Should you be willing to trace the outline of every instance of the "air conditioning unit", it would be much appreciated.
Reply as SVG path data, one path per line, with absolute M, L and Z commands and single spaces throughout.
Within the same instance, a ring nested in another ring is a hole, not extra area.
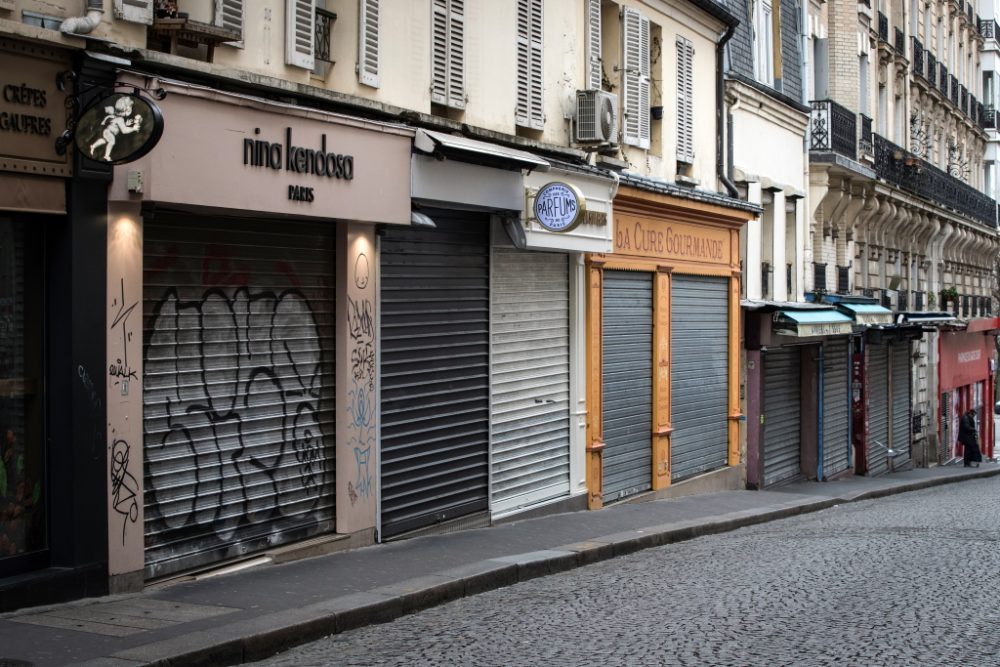
M 575 128 L 575 141 L 579 143 L 593 143 L 616 144 L 618 140 L 618 122 L 617 95 L 601 90 L 579 90 L 577 94 L 577 108 Z

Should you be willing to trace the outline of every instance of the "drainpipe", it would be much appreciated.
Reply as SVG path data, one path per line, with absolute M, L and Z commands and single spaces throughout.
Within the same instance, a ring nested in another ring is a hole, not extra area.
M 104 13 L 104 0 L 86 0 L 87 11 L 85 16 L 67 18 L 60 25 L 59 30 L 64 33 L 73 34 L 88 34 L 93 31 L 96 26 L 100 24 Z
M 819 347 L 818 370 L 818 391 L 819 395 L 817 420 L 818 422 L 818 435 L 817 450 L 818 454 L 817 469 L 817 479 L 821 481 L 825 481 L 825 470 L 824 463 L 825 453 L 824 440 L 825 436 L 824 407 L 825 398 L 824 383 L 825 345 L 821 344 Z
M 735 30 L 736 25 L 729 25 L 717 44 L 716 53 L 716 69 L 717 73 L 716 90 L 717 97 L 716 104 L 716 124 L 717 128 L 716 143 L 716 156 L 718 177 L 731 197 L 738 198 L 739 192 L 734 183 L 729 179 L 726 166 L 723 159 L 724 115 L 724 52 L 725 46 L 732 36 Z

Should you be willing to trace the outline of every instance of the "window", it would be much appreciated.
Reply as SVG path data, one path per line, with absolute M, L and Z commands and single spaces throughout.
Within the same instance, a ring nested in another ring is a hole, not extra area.
M 314 52 L 315 48 L 314 40 L 315 36 L 315 0 L 286 0 L 286 64 L 311 70 L 315 64 Z
M 693 63 L 694 47 L 692 41 L 678 35 L 676 44 L 677 50 L 677 161 L 690 164 L 694 162 L 693 113 Z
M 648 149 L 650 145 L 650 24 L 648 19 L 630 7 L 624 7 L 622 23 L 623 35 L 623 143 Z
M 457 109 L 465 109 L 466 99 L 464 69 L 464 0 L 433 0 L 432 33 L 433 33 L 431 102 Z
M 603 75 L 601 53 L 601 0 L 585 0 L 587 16 L 587 51 L 588 55 L 587 74 L 587 88 L 593 90 L 602 90 Z
M 114 0 L 114 18 L 130 22 L 142 23 L 148 25 L 153 23 L 153 0 Z
M 217 26 L 238 33 L 242 40 L 244 17 L 244 0 L 215 0 L 214 23 Z M 235 44 L 242 46 L 242 42 L 236 42 Z
M 517 0 L 517 97 L 515 115 L 515 121 L 518 126 L 541 131 L 544 127 L 543 90 L 543 0 Z
M 754 5 L 753 28 L 754 50 L 754 59 L 755 79 L 770 86 L 774 86 L 774 19 L 771 0 L 755 0 Z
M 359 21 L 359 53 L 357 71 L 360 84 L 378 88 L 379 84 L 379 67 L 380 63 L 379 50 L 379 22 L 380 4 L 379 0 L 360 0 Z

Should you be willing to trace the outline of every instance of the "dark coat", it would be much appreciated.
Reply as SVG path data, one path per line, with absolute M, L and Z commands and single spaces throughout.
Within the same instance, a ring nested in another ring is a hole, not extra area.
M 981 462 L 982 458 L 978 442 L 978 433 L 973 415 L 965 414 L 960 420 L 959 427 L 958 440 L 963 446 L 964 452 L 963 459 L 964 463 Z

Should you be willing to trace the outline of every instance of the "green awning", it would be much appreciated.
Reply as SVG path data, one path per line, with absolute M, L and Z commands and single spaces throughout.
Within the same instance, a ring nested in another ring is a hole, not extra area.
M 774 312 L 773 323 L 773 333 L 783 335 L 789 335 L 801 337 L 816 336 L 843 335 L 852 333 L 853 319 L 833 309 L 825 310 L 814 310 L 782 310 Z
M 870 326 L 881 325 L 889 325 L 893 324 L 893 316 L 892 311 L 882 306 L 874 304 L 844 303 L 839 303 L 838 307 L 848 312 L 853 318 L 854 322 L 860 325 Z

